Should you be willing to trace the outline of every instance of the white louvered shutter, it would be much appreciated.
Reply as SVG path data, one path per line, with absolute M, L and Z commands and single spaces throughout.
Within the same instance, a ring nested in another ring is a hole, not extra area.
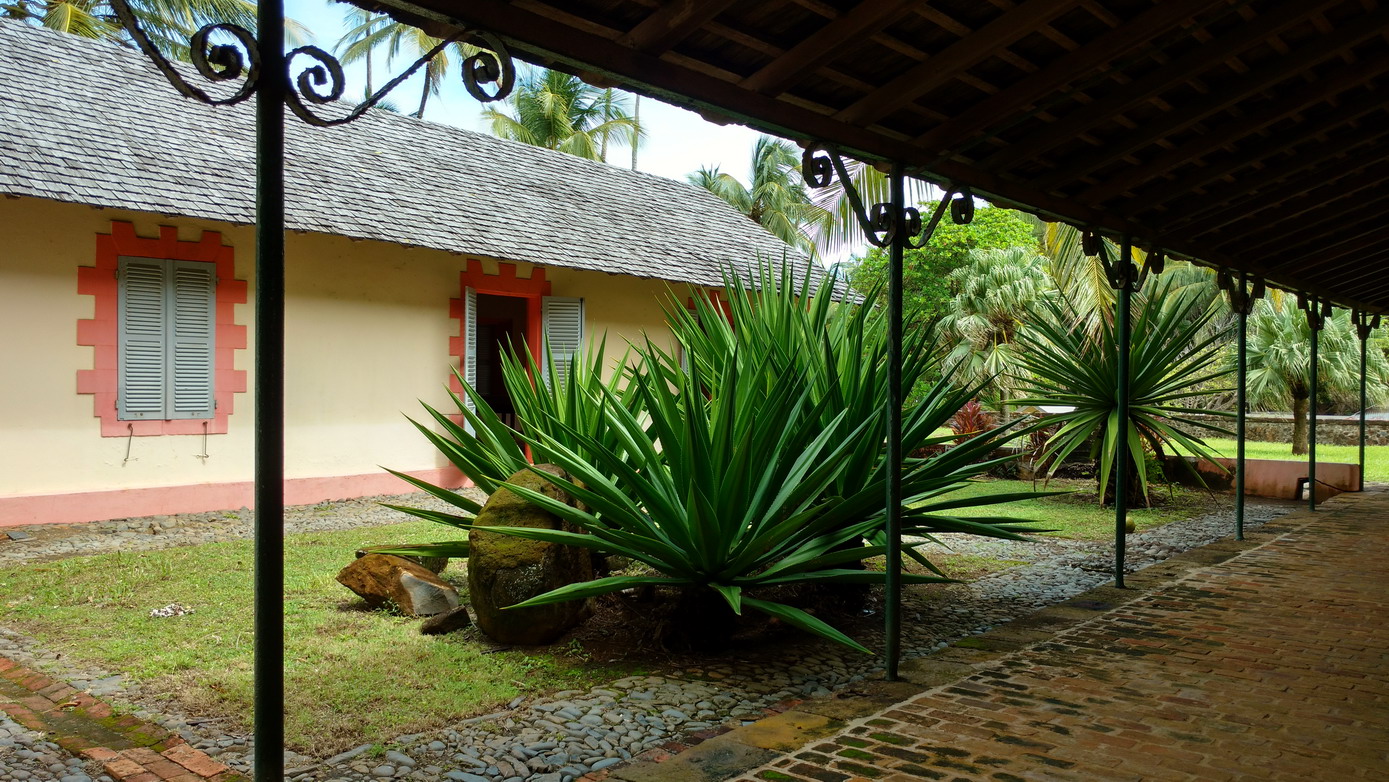
M 118 418 L 124 420 L 162 419 L 168 390 L 166 364 L 168 351 L 166 321 L 168 300 L 167 287 L 169 268 L 167 260 L 124 258 L 119 259 L 118 275 L 119 289 L 118 311 L 119 315 Z
M 191 419 L 212 418 L 215 413 L 214 381 L 216 281 L 214 264 L 174 260 L 170 265 L 172 280 L 170 291 L 171 316 L 168 325 L 171 365 L 171 394 L 166 413 L 167 419 Z
M 542 297 L 542 322 L 545 340 L 550 352 L 557 378 L 562 383 L 566 379 L 574 356 L 579 350 L 582 344 L 584 315 L 582 299 L 569 297 Z M 547 382 L 551 381 L 547 363 L 541 366 Z
M 478 345 L 477 312 L 477 291 L 470 287 L 465 287 L 463 300 L 464 306 L 463 328 L 464 332 L 464 355 L 462 361 L 462 373 L 465 381 L 469 387 L 476 391 L 478 379 L 477 374 L 478 367 L 477 356 Z M 472 397 L 465 392 L 465 404 L 470 411 L 475 411 L 476 407 Z

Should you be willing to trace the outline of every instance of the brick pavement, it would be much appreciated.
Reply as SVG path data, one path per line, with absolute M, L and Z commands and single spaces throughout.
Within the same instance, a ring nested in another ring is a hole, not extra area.
M 930 780 L 1299 780 L 1389 779 L 1389 630 L 1384 620 L 1389 582 L 1389 490 L 1340 496 L 1314 514 L 1305 511 L 1285 517 L 1261 545 L 1218 544 L 1206 564 L 1117 606 L 1103 601 L 1072 601 L 1069 610 L 1096 609 L 1104 612 L 1053 635 L 1024 628 L 985 637 L 977 646 L 1007 651 L 968 665 L 969 649 L 951 650 L 964 677 L 934 687 L 737 777 L 742 782 L 838 782 Z
M 48 739 L 70 752 L 99 763 L 105 773 L 118 782 L 236 782 L 245 778 L 204 753 L 187 745 L 182 738 L 161 727 L 135 717 L 116 713 L 109 704 L 7 658 L 0 656 L 0 710 L 26 728 L 48 734 Z

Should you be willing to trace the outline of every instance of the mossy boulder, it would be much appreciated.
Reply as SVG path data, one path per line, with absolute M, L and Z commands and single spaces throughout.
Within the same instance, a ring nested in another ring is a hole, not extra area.
M 587 617 L 586 601 L 578 600 L 524 609 L 502 610 L 511 606 L 564 585 L 593 579 L 592 561 L 588 550 L 472 529 L 469 533 L 470 554 L 468 564 L 469 590 L 477 627 L 500 643 L 524 645 L 544 644 L 555 640 Z M 480 526 L 525 527 L 576 531 L 569 524 L 504 487 L 492 494 L 474 522 Z M 507 481 L 573 505 L 573 498 L 527 469 L 511 476 Z M 535 468 L 563 476 L 562 470 L 552 465 L 539 465 Z

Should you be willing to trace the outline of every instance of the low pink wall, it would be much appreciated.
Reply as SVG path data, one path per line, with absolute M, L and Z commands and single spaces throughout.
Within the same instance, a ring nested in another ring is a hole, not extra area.
M 1304 461 L 1246 459 L 1245 495 L 1296 500 L 1299 482 L 1308 477 L 1308 464 Z M 1343 492 L 1360 490 L 1360 469 L 1358 464 L 1323 462 L 1317 462 L 1317 501 L 1321 502 Z M 1228 472 L 1223 473 L 1208 461 L 1197 463 L 1197 469 L 1204 476 L 1210 476 L 1212 485 L 1232 484 L 1236 460 L 1231 458 L 1218 459 Z
M 54 523 L 78 523 L 145 516 L 235 509 L 254 506 L 254 483 L 244 482 L 125 489 L 78 493 L 0 497 L 0 527 Z M 369 496 L 403 494 L 414 491 L 413 487 L 387 472 L 359 475 L 285 480 L 285 504 L 298 505 Z M 411 476 L 448 488 L 457 488 L 471 484 L 456 468 L 446 467 L 432 470 L 410 471 Z

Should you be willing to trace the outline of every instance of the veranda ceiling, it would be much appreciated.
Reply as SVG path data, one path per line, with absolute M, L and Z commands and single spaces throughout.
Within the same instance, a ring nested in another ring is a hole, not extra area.
M 351 0 L 362 7 L 382 9 L 442 36 L 468 27 L 495 33 L 522 59 L 578 73 L 593 82 L 628 88 L 780 135 L 836 144 L 848 155 L 882 161 L 901 160 L 912 174 L 972 190 L 994 201 L 1167 248 L 1171 253 L 1260 275 L 1283 285 L 1367 310 L 1389 310 L 1389 226 L 1381 219 L 1389 199 L 1385 73 L 1389 73 L 1389 9 L 1372 0 L 675 0 Z

